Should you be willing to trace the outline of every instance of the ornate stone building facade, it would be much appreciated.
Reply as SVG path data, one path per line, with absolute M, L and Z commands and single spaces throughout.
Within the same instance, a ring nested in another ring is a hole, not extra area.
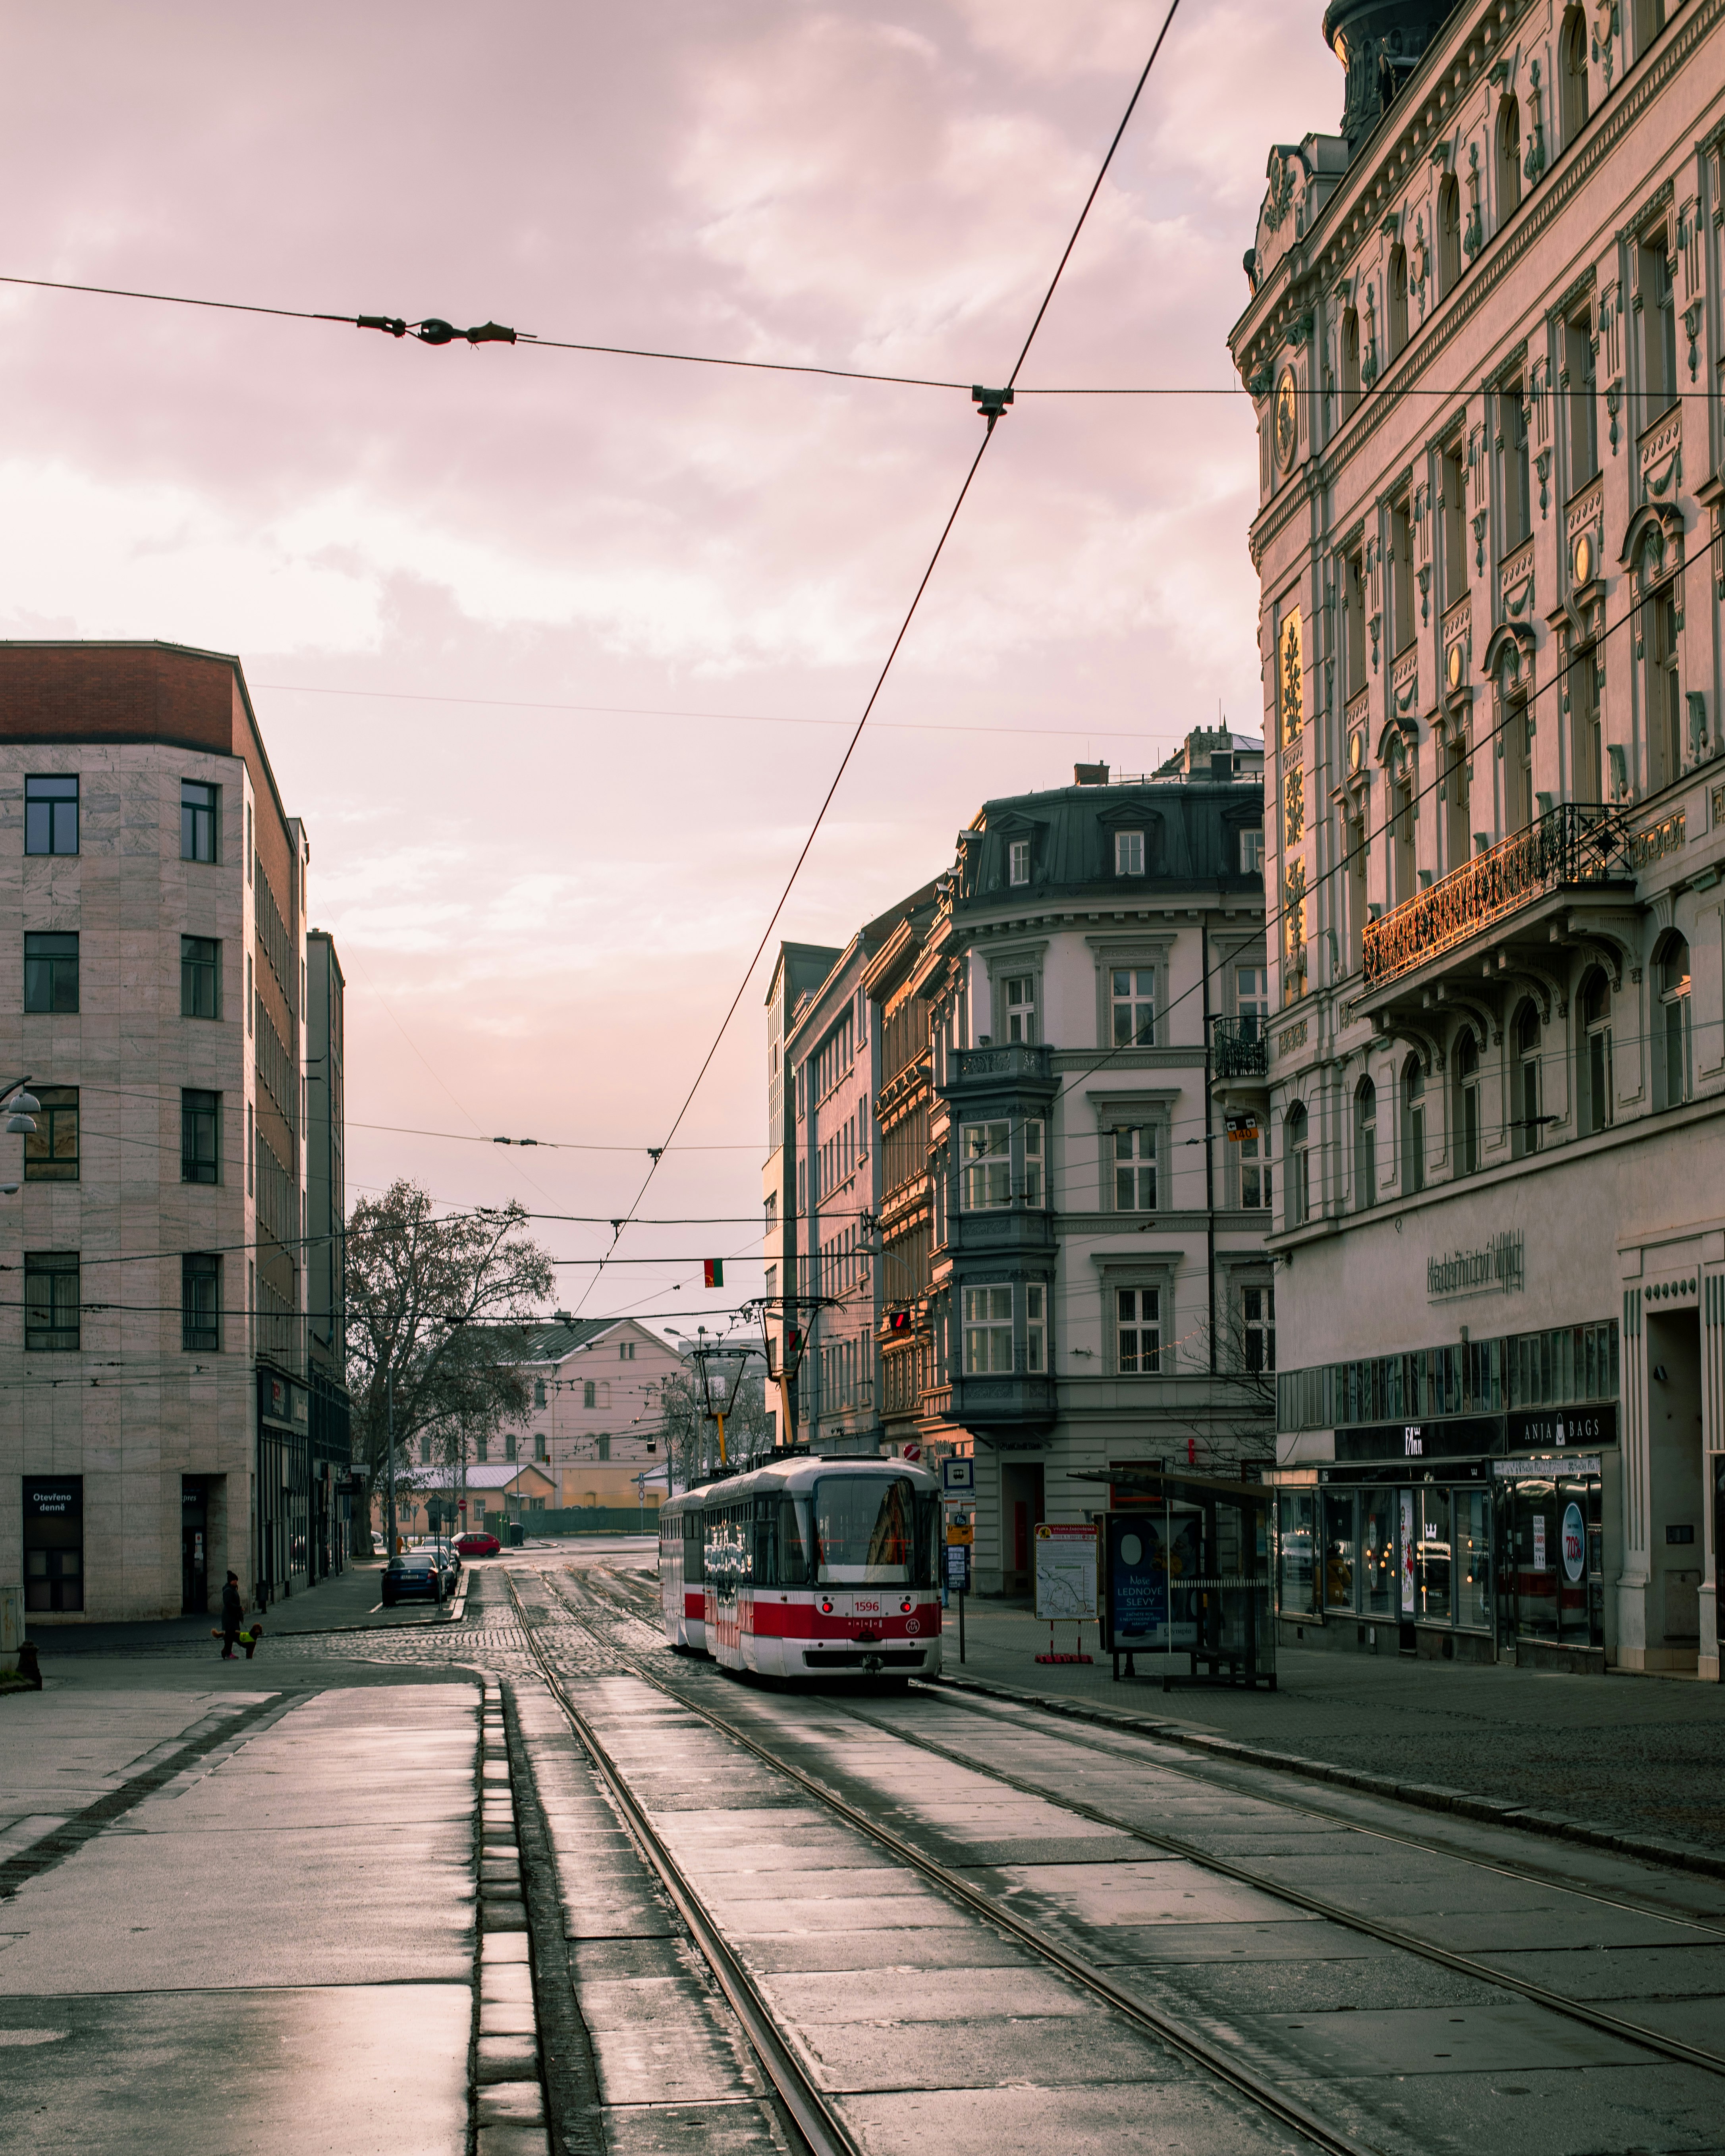
M 1284 1356 L 1279 1409 L 1284 1623 L 1331 1645 L 1717 1674 L 1714 1513 L 1725 1499 L 1725 980 L 1721 978 L 1725 786 L 1721 706 L 1721 218 L 1725 211 L 1725 7 L 1720 1 L 1333 0 L 1323 29 L 1348 69 L 1343 131 L 1274 148 L 1232 352 L 1260 413 L 1261 508 L 1254 523 L 1273 811 L 1267 820 L 1276 1019 L 1261 1090 L 1282 1167 L 1276 1238 Z

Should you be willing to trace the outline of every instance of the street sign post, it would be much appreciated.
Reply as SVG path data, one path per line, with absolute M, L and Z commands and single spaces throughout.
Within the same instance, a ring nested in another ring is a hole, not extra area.
M 942 1491 L 949 1497 L 962 1493 L 968 1496 L 973 1493 L 975 1489 L 974 1460 L 968 1456 L 947 1457 L 942 1463 Z
M 965 1597 L 970 1587 L 971 1572 L 971 1528 L 963 1530 L 966 1538 L 963 1541 L 954 1541 L 952 1537 L 955 1531 L 949 1527 L 946 1558 L 947 1561 L 946 1582 L 948 1590 L 957 1594 L 958 1599 L 958 1630 L 959 1659 L 962 1666 L 966 1659 L 965 1630 Z
M 1038 1523 L 1034 1531 L 1035 1564 L 1035 1614 L 1050 1623 L 1050 1651 L 1035 1658 L 1039 1663 L 1088 1663 L 1093 1659 L 1081 1651 L 1081 1624 L 1087 1620 L 1094 1621 L 1097 1612 L 1096 1587 L 1097 1532 L 1094 1524 Z M 1073 1619 L 1079 1628 L 1076 1650 L 1070 1655 L 1058 1654 L 1055 1648 L 1055 1623 L 1057 1619 Z

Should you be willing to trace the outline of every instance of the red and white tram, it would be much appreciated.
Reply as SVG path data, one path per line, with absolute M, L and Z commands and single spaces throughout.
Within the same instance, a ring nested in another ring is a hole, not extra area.
M 707 1652 L 724 1667 L 772 1676 L 875 1678 L 937 1673 L 942 1664 L 942 1612 L 938 1584 L 942 1516 L 939 1486 L 931 1472 L 896 1460 L 803 1455 L 783 1455 L 757 1469 L 698 1487 L 664 1504 L 660 1512 L 660 1579 L 666 1639 L 675 1649 Z

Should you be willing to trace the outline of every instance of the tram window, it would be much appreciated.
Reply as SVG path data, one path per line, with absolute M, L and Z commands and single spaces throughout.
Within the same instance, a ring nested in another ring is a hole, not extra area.
M 815 1553 L 820 1584 L 910 1584 L 912 1571 L 913 1487 L 904 1477 L 859 1476 L 822 1478 L 816 1483 L 814 1503 Z
M 692 1509 L 682 1517 L 684 1545 L 683 1563 L 685 1581 L 690 1584 L 701 1584 L 706 1577 L 703 1559 L 703 1519 L 700 1512 Z
M 785 1497 L 779 1501 L 778 1584 L 782 1586 L 805 1586 L 809 1584 L 809 1557 L 811 1538 L 811 1506 L 809 1497 Z

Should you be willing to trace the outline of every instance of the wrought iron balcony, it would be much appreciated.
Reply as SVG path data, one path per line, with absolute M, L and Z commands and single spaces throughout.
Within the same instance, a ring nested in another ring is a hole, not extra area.
M 1264 1020 L 1256 1017 L 1217 1018 L 1212 1021 L 1212 1069 L 1214 1077 L 1227 1080 L 1268 1077 L 1269 1044 Z
M 1614 809 L 1566 803 L 1364 927 L 1363 989 L 1368 994 L 1512 916 L 1537 899 L 1568 887 L 1594 886 L 1630 874 L 1622 855 L 1625 836 L 1622 816 Z

